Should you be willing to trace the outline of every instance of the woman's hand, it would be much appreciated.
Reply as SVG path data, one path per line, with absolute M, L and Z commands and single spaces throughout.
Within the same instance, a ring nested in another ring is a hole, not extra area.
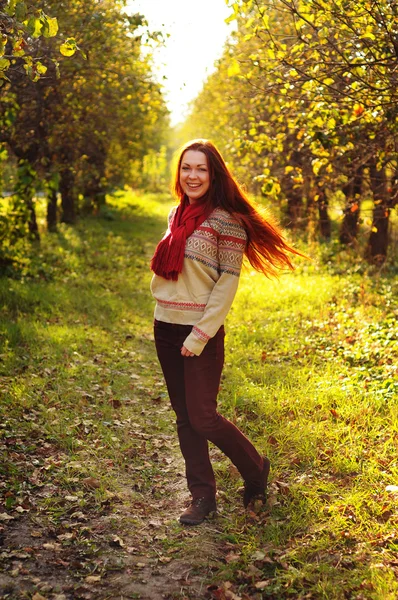
M 190 352 L 185 346 L 182 346 L 181 351 L 181 355 L 185 357 L 191 357 L 195 356 L 194 353 Z

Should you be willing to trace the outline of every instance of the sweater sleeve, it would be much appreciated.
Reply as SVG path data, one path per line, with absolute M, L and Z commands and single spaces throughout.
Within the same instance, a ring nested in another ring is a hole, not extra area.
M 184 342 L 184 346 L 195 355 L 200 355 L 209 339 L 213 337 L 224 322 L 233 302 L 238 286 L 247 237 L 245 229 L 231 216 L 227 222 L 223 223 L 218 240 L 218 253 L 220 277 L 215 284 L 208 301 L 203 315 Z

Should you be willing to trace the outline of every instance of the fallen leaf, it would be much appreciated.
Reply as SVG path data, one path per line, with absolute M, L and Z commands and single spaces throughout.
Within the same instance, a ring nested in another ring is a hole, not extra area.
M 57 543 L 44 543 L 43 546 L 44 549 L 48 550 L 52 550 L 56 552 L 60 550 L 61 549 L 61 545 Z
M 231 552 L 230 552 L 225 556 L 225 560 L 228 564 L 234 562 L 235 562 L 239 560 L 241 555 Z
M 387 485 L 385 489 L 386 492 L 394 493 L 398 493 L 398 486 L 394 485 Z
M 101 487 L 101 484 L 99 480 L 93 477 L 88 477 L 84 479 L 83 478 L 82 483 L 87 487 L 93 489 L 97 489 Z
M 71 518 L 83 520 L 85 520 L 87 519 L 86 515 L 82 512 L 80 511 L 78 511 L 71 514 Z
M 5 521 L 13 520 L 14 518 L 13 516 L 9 515 L 6 513 L 1 513 L 0 516 L 0 521 L 6 522 Z
M 122 406 L 122 402 L 118 399 L 114 398 L 110 398 L 109 400 L 109 404 L 113 406 L 115 408 L 120 408 Z
M 393 511 L 389 510 L 386 510 L 381 514 L 380 519 L 383 522 L 387 522 L 391 517 L 394 514 Z
M 41 535 L 43 535 L 41 531 L 36 530 L 32 530 L 30 534 L 32 536 L 30 537 L 39 538 L 43 536 Z
M 32 598 L 32 600 L 45 600 L 47 599 L 40 594 L 41 593 L 36 592 Z
M 125 545 L 124 541 L 118 536 L 115 535 L 110 542 L 110 545 L 120 547 L 124 547 Z
M 265 580 L 258 582 L 255 584 L 255 588 L 259 590 L 263 590 L 264 589 L 269 585 L 270 581 L 271 580 Z
M 90 575 L 85 578 L 85 582 L 89 584 L 98 583 L 100 580 L 101 582 L 101 576 Z
M 166 564 L 171 562 L 172 561 L 172 557 L 170 557 L 160 556 L 159 558 L 159 562 L 164 563 Z
M 72 539 L 74 537 L 74 533 L 70 532 L 67 532 L 67 533 L 59 535 L 57 537 L 58 540 L 63 541 Z

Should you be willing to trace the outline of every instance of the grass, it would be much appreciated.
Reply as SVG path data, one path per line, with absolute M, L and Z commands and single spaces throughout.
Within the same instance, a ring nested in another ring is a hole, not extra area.
M 397 461 L 398 397 L 397 358 L 397 286 L 393 265 L 380 272 L 372 272 L 345 252 L 335 256 L 329 246 L 308 249 L 314 260 L 301 262 L 293 274 L 283 274 L 279 281 L 270 281 L 246 268 L 227 323 L 226 362 L 219 401 L 222 412 L 237 424 L 273 462 L 268 505 L 258 504 L 253 512 L 245 513 L 240 507 L 239 479 L 219 452 L 214 455 L 219 487 L 221 514 L 216 524 L 217 561 L 203 563 L 212 598 L 234 593 L 243 598 L 301 598 L 394 600 L 398 594 L 397 494 L 386 491 L 387 485 L 398 485 Z M 0 279 L 1 339 L 0 471 L 2 496 L 0 512 L 11 512 L 18 506 L 36 515 L 36 510 L 55 526 L 74 511 L 100 514 L 106 509 L 112 512 L 116 495 L 130 479 L 135 500 L 143 499 L 151 516 L 151 502 L 159 498 L 165 464 L 154 458 L 164 443 L 162 456 L 178 452 L 161 374 L 154 353 L 151 330 L 153 307 L 149 294 L 148 259 L 164 228 L 170 204 L 168 197 L 120 193 L 110 198 L 106 214 L 81 221 L 75 228 L 60 226 L 58 234 L 45 235 L 27 274 L 20 279 Z M 197 538 L 181 538 L 181 528 L 174 524 L 160 542 L 166 548 L 186 554 L 197 552 Z M 82 537 L 78 543 L 96 553 L 95 541 Z M 155 407 L 156 418 L 147 428 Z

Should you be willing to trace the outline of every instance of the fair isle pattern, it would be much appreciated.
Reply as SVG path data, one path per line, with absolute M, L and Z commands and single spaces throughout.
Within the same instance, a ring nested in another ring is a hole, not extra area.
M 218 254 L 217 235 L 215 231 L 205 226 L 206 220 L 186 241 L 185 253 L 184 256 L 189 259 L 198 261 L 218 272 L 219 267 Z
M 204 312 L 206 304 L 198 304 L 190 302 L 176 302 L 157 299 L 157 304 L 163 308 L 171 310 L 191 311 L 198 312 Z
M 204 342 L 207 343 L 210 338 L 210 336 L 200 329 L 198 327 L 194 326 L 192 330 L 192 331 L 195 335 L 197 337 Z
M 244 252 L 246 244 L 246 233 L 244 229 L 235 219 L 232 215 L 221 209 L 215 209 L 206 221 L 188 238 L 186 243 L 185 258 L 197 261 L 215 270 L 220 274 L 225 273 L 239 277 Z

